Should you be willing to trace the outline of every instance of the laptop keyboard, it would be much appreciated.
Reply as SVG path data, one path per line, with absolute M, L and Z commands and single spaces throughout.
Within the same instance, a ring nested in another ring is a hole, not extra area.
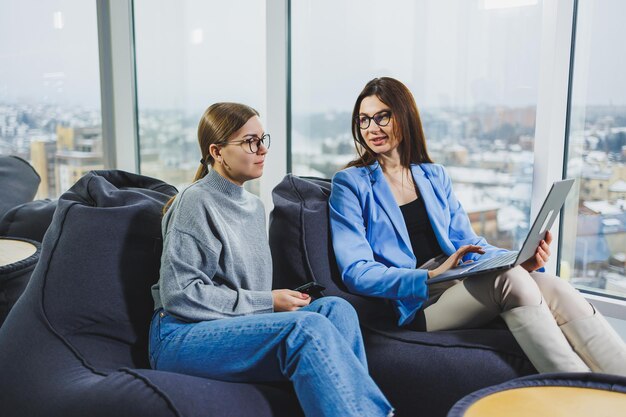
M 472 271 L 479 271 L 494 268 L 499 266 L 512 264 L 515 260 L 518 254 L 517 250 L 501 255 L 500 255 L 482 262 L 474 268 L 472 268 Z

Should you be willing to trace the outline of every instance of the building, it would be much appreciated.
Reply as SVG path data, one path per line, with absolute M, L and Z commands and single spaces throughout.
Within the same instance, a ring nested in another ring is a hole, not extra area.
M 56 179 L 57 177 L 56 188 L 57 194 L 61 194 L 68 190 L 76 181 L 91 170 L 100 170 L 104 168 L 102 162 L 102 155 L 97 153 L 74 151 L 58 151 L 55 156 L 56 164 Z
M 30 155 L 31 163 L 40 176 L 41 180 L 36 198 L 40 199 L 47 198 L 54 198 L 56 195 L 56 181 L 55 164 L 56 142 L 50 139 L 46 140 L 32 140 L 30 146 Z
M 580 200 L 587 201 L 600 201 L 609 199 L 609 186 L 612 174 L 611 171 L 604 170 L 596 166 L 588 167 L 586 166 L 583 170 L 580 179 L 581 184 L 580 187 Z
M 57 126 L 57 151 L 55 155 L 56 167 L 56 193 L 61 194 L 71 187 L 76 181 L 89 171 L 94 170 L 104 169 L 102 149 L 102 136 L 100 127 L 85 127 L 77 128 L 71 127 Z

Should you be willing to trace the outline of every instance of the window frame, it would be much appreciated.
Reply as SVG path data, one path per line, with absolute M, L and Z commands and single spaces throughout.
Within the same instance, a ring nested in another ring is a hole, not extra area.
M 535 216 L 552 182 L 562 179 L 566 172 L 567 142 L 575 40 L 577 0 L 548 1 L 542 1 L 542 27 L 535 141 L 543 145 L 534 151 L 533 192 L 531 203 L 531 219 Z M 135 172 L 139 172 L 139 156 L 136 82 L 133 19 L 133 0 L 119 0 L 112 2 L 97 0 L 101 69 L 103 137 L 108 143 L 105 147 L 110 167 Z M 267 113 L 264 117 L 267 129 L 272 133 L 272 163 L 267 165 L 260 183 L 260 193 L 268 216 L 273 207 L 270 191 L 291 169 L 291 58 L 290 54 L 291 0 L 266 0 L 267 84 Z M 584 292 L 585 297 L 607 316 L 626 320 L 626 300 Z M 558 273 L 561 239 L 560 226 L 554 229 L 558 244 L 552 246 L 554 252 L 546 268 L 549 273 Z
M 116 1 L 96 0 L 97 10 L 100 63 L 100 71 L 103 147 L 105 166 L 111 169 L 119 169 L 139 174 L 140 160 L 138 129 L 137 93 L 136 83 L 133 0 L 120 0 Z

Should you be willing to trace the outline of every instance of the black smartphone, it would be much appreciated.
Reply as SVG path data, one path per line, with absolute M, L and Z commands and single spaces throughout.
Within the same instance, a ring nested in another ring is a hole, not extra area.
M 326 289 L 325 287 L 318 284 L 314 282 L 310 282 L 305 284 L 294 289 L 292 290 L 308 294 L 313 294 L 318 293 Z

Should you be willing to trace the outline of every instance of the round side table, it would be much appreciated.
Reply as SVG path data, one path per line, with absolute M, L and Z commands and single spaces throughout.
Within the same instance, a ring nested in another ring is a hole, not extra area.
M 544 374 L 521 378 L 480 390 L 461 399 L 449 412 L 448 417 L 584 417 L 611 417 L 626 416 L 626 378 L 614 375 L 586 373 Z
M 41 247 L 40 243 L 30 240 L 20 238 L 6 237 L 0 237 L 0 325 L 1 327 L 10 311 L 23 292 L 39 259 L 41 251 Z

